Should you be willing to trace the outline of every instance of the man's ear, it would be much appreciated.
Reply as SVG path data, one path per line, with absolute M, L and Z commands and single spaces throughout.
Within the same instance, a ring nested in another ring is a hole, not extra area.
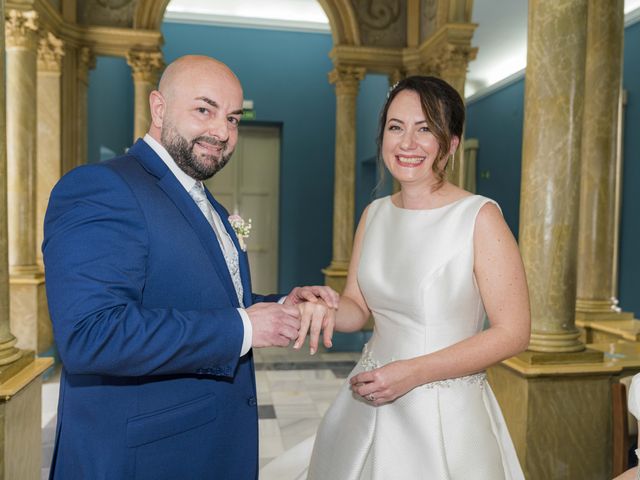
M 456 136 L 453 136 L 451 141 L 449 153 L 449 156 L 453 156 L 455 154 L 460 143 L 460 138 Z
M 153 126 L 159 129 L 162 128 L 166 106 L 165 100 L 162 94 L 157 90 L 153 90 L 150 94 L 149 101 L 152 123 Z

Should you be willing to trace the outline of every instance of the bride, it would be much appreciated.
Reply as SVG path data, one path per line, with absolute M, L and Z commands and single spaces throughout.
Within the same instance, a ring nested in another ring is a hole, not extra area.
M 324 307 L 317 303 L 300 304 L 305 326 L 300 332 L 303 339 L 309 324 L 316 343 L 320 327 L 325 329 L 325 345 L 330 345 L 331 330 L 350 332 L 360 330 L 372 313 L 375 323 L 374 332 L 361 358 L 322 421 L 317 434 L 308 471 L 308 479 L 335 480 L 378 479 L 524 479 L 523 474 L 499 407 L 483 370 L 526 349 L 530 332 L 529 301 L 524 270 L 517 245 L 495 202 L 457 187 L 446 180 L 445 169 L 460 143 L 464 120 L 464 104 L 456 90 L 436 77 L 412 76 L 400 82 L 391 89 L 382 113 L 378 138 L 379 156 L 401 187 L 401 192 L 372 202 L 364 212 L 357 228 L 347 282 L 335 316 L 317 312 Z M 483 330 L 485 310 L 490 326 Z

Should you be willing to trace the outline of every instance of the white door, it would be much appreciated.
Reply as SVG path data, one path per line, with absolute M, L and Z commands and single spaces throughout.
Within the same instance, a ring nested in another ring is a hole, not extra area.
M 280 131 L 278 127 L 264 126 L 249 126 L 241 125 L 236 149 L 229 163 L 211 179 L 205 182 L 207 187 L 215 197 L 231 214 L 236 213 L 246 220 L 252 219 L 252 227 L 249 238 L 245 241 L 250 263 L 253 292 L 266 294 L 278 292 L 278 228 L 280 141 Z

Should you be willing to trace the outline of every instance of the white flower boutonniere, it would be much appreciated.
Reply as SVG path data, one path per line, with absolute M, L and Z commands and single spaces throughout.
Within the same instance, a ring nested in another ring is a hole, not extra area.
M 239 244 L 242 250 L 246 252 L 247 247 L 244 240 L 249 237 L 250 233 L 252 227 L 251 220 L 246 221 L 240 216 L 236 214 L 229 216 L 228 220 L 236 235 L 239 241 Z

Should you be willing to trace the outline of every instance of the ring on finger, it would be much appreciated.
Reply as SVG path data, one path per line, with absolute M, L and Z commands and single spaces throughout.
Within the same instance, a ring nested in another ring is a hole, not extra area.
M 366 396 L 367 400 L 371 401 L 372 403 L 375 399 L 374 395 L 373 393 Z

